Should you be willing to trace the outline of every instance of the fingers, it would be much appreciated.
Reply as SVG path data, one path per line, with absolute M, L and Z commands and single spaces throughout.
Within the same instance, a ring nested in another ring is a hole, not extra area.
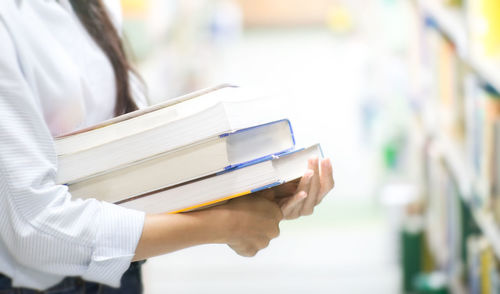
M 331 162 L 330 159 L 320 160 L 317 158 L 311 158 L 308 162 L 308 169 L 301 180 L 294 196 L 284 201 L 281 205 L 285 218 L 286 219 L 294 219 L 304 215 L 310 215 L 314 212 L 314 207 L 319 204 L 322 200 L 334 186 L 334 182 Z
M 313 171 L 313 175 L 310 182 L 309 189 L 307 192 L 307 198 L 306 198 L 300 213 L 303 215 L 310 215 L 312 214 L 317 203 L 318 195 L 320 188 L 320 181 L 319 160 L 317 156 L 308 160 L 308 168 Z
M 297 193 L 292 197 L 285 199 L 284 203 L 281 206 L 283 213 L 285 219 L 292 219 L 298 217 L 294 212 L 294 211 L 298 209 L 296 208 L 301 206 L 301 202 L 302 202 L 306 199 L 307 195 L 307 193 L 303 191 L 300 191 Z
M 333 178 L 333 174 L 332 167 L 330 159 L 325 159 L 321 161 L 321 168 L 320 173 L 321 171 L 320 180 L 320 186 L 321 186 L 316 204 L 319 204 L 322 200 L 334 187 L 335 183 Z
M 261 199 L 271 201 L 278 204 L 278 209 L 274 209 L 282 214 L 272 214 L 277 220 L 286 219 L 288 220 L 297 218 L 304 215 L 310 215 L 314 212 L 314 207 L 319 204 L 322 200 L 334 186 L 333 172 L 330 159 L 321 160 L 316 157 L 308 160 L 308 168 L 302 178 L 296 180 L 280 186 L 274 189 L 265 190 L 258 193 Z
M 298 185 L 296 192 L 296 194 L 303 192 L 305 193 L 305 196 L 301 196 L 307 198 L 302 201 L 298 203 L 292 208 L 290 213 L 287 215 L 287 219 L 293 219 L 297 218 L 301 215 L 302 207 L 304 206 L 304 202 L 308 197 L 308 192 L 310 189 L 312 179 L 314 175 L 314 171 L 310 169 L 308 169 L 305 173 Z
M 301 191 L 308 192 L 311 184 L 311 181 L 314 175 L 314 171 L 312 169 L 308 169 L 303 176 L 298 186 L 296 191 L 297 193 Z

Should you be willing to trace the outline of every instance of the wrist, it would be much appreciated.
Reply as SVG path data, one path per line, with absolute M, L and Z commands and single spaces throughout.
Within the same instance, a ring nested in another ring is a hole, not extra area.
M 200 226 L 201 234 L 206 236 L 206 243 L 219 244 L 225 244 L 229 243 L 231 228 L 232 221 L 231 220 L 231 211 L 224 209 L 224 206 L 217 206 L 215 207 L 191 213 L 196 216 L 202 225 Z

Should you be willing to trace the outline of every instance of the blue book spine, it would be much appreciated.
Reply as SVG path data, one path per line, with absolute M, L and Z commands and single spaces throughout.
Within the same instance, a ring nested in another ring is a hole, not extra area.
M 238 130 L 220 135 L 220 138 L 228 137 L 234 134 L 246 132 L 246 131 L 258 128 L 265 126 L 282 122 L 287 122 L 289 127 L 292 140 L 292 147 L 285 150 L 280 151 L 276 153 L 270 154 L 245 162 L 235 164 L 224 167 L 224 171 L 220 173 L 222 173 L 252 165 L 259 163 L 277 158 L 283 155 L 285 155 L 302 150 L 295 150 L 296 141 L 291 123 L 288 119 L 284 119 L 276 121 L 248 128 Z

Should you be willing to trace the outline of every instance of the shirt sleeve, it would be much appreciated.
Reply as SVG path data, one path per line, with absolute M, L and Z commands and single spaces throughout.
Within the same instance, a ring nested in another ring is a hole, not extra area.
M 121 277 L 129 266 L 142 232 L 144 221 L 144 213 L 95 200 L 72 200 L 66 186 L 55 184 L 57 169 L 57 159 L 53 140 L 45 121 L 36 95 L 29 86 L 24 78 L 15 46 L 9 33 L 0 17 L 0 132 L 0 240 L 8 250 L 8 254 L 22 266 L 45 273 L 63 276 L 80 276 L 84 279 L 116 287 L 119 286 Z

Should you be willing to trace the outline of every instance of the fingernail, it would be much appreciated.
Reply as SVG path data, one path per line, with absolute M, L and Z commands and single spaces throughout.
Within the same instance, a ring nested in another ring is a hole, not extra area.
M 303 199 L 307 198 L 307 193 L 305 191 L 301 191 L 299 194 L 299 199 L 301 200 L 305 200 Z

